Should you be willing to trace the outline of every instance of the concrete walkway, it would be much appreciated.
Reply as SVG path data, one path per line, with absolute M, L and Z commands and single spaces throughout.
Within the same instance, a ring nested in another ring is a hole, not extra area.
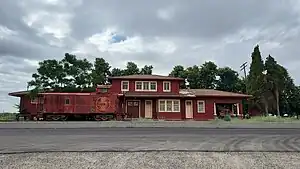
M 297 122 L 292 122 L 284 123 L 280 122 L 272 123 L 263 122 L 249 123 L 243 123 L 241 122 L 237 123 L 233 122 L 229 122 L 197 121 L 104 121 L 100 122 L 84 121 L 79 121 L 57 122 L 33 121 L 28 122 L 0 122 L 0 129 L 3 128 L 96 128 L 113 127 L 130 128 L 135 127 L 133 128 L 148 127 L 172 127 L 195 128 L 300 128 L 300 123 L 296 121 Z

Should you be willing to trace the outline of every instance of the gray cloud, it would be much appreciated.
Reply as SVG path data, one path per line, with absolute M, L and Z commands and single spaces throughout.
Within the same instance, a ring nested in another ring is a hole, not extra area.
M 237 0 L 226 1 L 208 0 L 192 0 L 188 1 L 176 0 L 153 1 L 133 0 L 126 1 L 120 0 L 61 0 L 50 2 L 38 0 L 1 0 L 0 6 L 0 109 L 11 110 L 13 104 L 18 100 L 7 96 L 8 92 L 25 89 L 31 73 L 37 68 L 29 62 L 42 60 L 46 58 L 61 58 L 65 52 L 71 52 L 78 53 L 78 56 L 92 60 L 96 57 L 103 57 L 114 66 L 121 67 L 129 60 L 135 61 L 141 66 L 145 64 L 153 64 L 157 73 L 167 74 L 175 64 L 181 64 L 186 66 L 199 65 L 208 60 L 212 60 L 221 66 L 230 66 L 239 71 L 239 65 L 245 61 L 249 61 L 254 45 L 260 44 L 263 56 L 272 55 L 282 64 L 287 67 L 297 83 L 300 83 L 300 77 L 297 73 L 297 65 L 300 61 L 299 57 L 300 27 L 300 3 L 295 0 L 286 0 L 282 1 L 266 0 L 262 1 L 258 0 L 243 1 Z M 110 36 L 102 33 L 111 28 L 116 28 L 115 32 L 129 37 L 126 41 L 116 44 L 109 44 L 104 41 Z M 94 40 L 89 40 L 94 34 L 98 34 Z M 10 34 L 7 30 L 10 30 L 16 34 Z

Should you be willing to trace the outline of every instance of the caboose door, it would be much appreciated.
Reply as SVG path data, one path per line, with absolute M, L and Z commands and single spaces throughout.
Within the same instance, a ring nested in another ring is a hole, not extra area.
M 140 102 L 136 100 L 128 100 L 127 103 L 127 109 L 128 117 L 131 118 L 139 118 L 140 104 L 139 104 Z

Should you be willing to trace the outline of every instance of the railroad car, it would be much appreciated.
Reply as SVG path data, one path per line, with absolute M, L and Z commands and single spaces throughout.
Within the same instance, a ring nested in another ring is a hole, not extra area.
M 120 106 L 118 105 L 120 104 L 117 93 L 114 93 L 109 90 L 110 85 L 97 85 L 97 92 L 83 93 L 63 93 L 51 92 L 43 93 L 39 94 L 37 103 L 38 111 L 36 117 L 39 120 L 56 120 L 54 121 L 62 120 L 66 120 L 74 117 L 78 118 L 79 117 L 85 120 L 98 120 L 96 121 L 110 120 L 123 118 L 126 116 L 122 112 L 122 110 L 118 110 Z

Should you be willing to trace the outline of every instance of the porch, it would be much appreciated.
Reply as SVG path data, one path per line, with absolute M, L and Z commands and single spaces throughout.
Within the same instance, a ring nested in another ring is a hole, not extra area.
M 123 104 L 122 103 L 123 111 L 127 114 L 127 118 L 135 119 L 140 118 L 150 119 L 173 120 L 211 120 L 218 116 L 217 112 L 218 108 L 217 107 L 218 103 L 213 102 L 213 103 L 209 100 L 203 100 L 176 98 L 127 98 Z M 236 113 L 235 116 L 241 116 L 240 112 L 242 108 L 240 103 L 231 103 L 239 106 L 235 109 Z

